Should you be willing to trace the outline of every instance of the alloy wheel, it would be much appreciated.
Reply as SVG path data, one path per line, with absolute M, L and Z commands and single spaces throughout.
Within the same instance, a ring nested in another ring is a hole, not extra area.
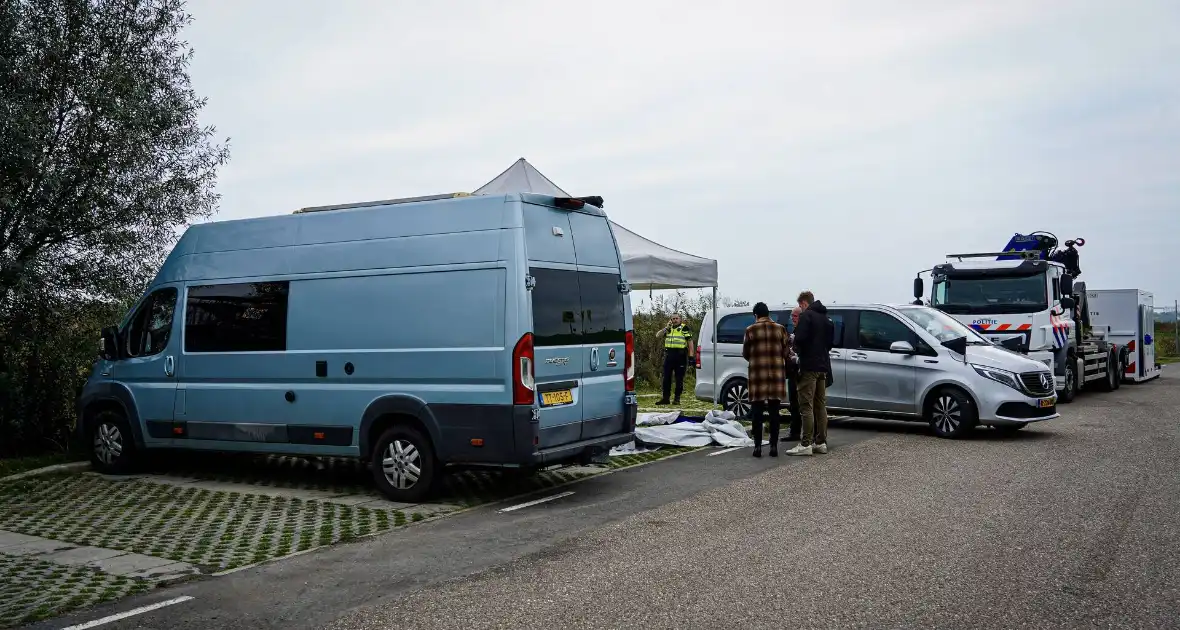
M 406 490 L 413 487 L 418 481 L 421 474 L 421 454 L 417 447 L 408 440 L 400 439 L 394 439 L 387 447 L 382 460 L 382 467 L 385 478 L 395 489 Z
M 949 395 L 941 395 L 935 401 L 933 407 L 933 415 L 936 426 L 940 433 L 949 435 L 954 433 L 960 425 L 962 418 L 962 411 L 959 405 L 955 399 Z
M 725 409 L 732 412 L 739 417 L 746 417 L 751 409 L 749 390 L 747 386 L 743 383 L 739 383 L 728 388 L 725 399 Z
M 111 466 L 122 454 L 124 449 L 122 433 L 114 423 L 105 422 L 100 425 L 95 432 L 93 447 L 96 458 L 104 465 Z

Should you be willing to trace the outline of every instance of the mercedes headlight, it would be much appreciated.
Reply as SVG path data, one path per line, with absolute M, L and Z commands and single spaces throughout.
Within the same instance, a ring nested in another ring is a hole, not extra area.
M 995 368 L 976 365 L 971 365 L 977 373 L 985 378 L 992 380 L 1010 387 L 1018 391 L 1022 391 L 1020 383 L 1015 373 Z

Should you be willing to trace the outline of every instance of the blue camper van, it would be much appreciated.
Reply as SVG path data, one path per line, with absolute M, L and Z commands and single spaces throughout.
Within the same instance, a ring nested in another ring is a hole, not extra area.
M 530 470 L 570 462 L 600 460 L 612 446 L 632 440 L 636 413 L 634 346 L 629 291 L 619 251 L 599 197 L 561 198 L 526 193 L 492 196 L 458 194 L 303 209 L 290 215 L 192 225 L 184 234 L 139 302 L 120 325 L 103 330 L 100 356 L 81 396 L 77 432 L 98 471 L 129 471 L 142 451 L 163 448 L 361 458 L 370 464 L 376 484 L 391 500 L 420 501 L 448 466 L 489 466 Z

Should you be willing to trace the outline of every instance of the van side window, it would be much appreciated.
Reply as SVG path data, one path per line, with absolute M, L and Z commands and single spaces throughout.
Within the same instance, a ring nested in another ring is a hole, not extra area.
M 910 328 L 891 315 L 877 311 L 866 310 L 860 312 L 858 336 L 860 349 L 888 352 L 892 343 L 899 341 L 905 341 L 912 342 L 915 335 Z
M 174 317 L 178 293 L 177 289 L 168 287 L 155 291 L 142 303 L 139 309 L 131 320 L 126 332 L 126 349 L 129 357 L 145 357 L 160 353 L 167 347 Z
M 581 303 L 578 272 L 575 271 L 530 267 L 530 274 L 536 279 L 536 286 L 531 290 L 532 300 L 534 345 L 540 347 L 574 345 L 581 344 Z
M 185 336 L 185 351 L 189 353 L 222 352 L 286 351 L 287 318 L 289 282 L 281 281 L 197 286 L 189 286 L 186 307 Z
M 772 320 L 782 325 L 786 328 L 788 333 L 794 333 L 794 325 L 791 319 L 790 311 L 772 311 L 771 316 Z
M 754 323 L 756 319 L 752 313 L 737 313 L 722 317 L 718 324 L 718 333 L 716 343 L 743 344 L 746 328 Z M 783 325 L 791 332 L 794 328 L 790 321 L 790 311 L 772 311 L 770 315 L 771 320 Z
M 618 290 L 621 279 L 619 274 L 585 272 L 578 272 L 581 302 L 583 343 L 594 344 L 624 343 L 626 335 L 623 294 Z
M 717 336 L 716 343 L 743 344 L 746 328 L 754 323 L 756 317 L 751 313 L 739 313 L 723 317 L 718 323 Z
M 834 326 L 832 344 L 832 348 L 844 348 L 845 319 L 845 312 L 832 312 L 830 311 L 828 315 Z

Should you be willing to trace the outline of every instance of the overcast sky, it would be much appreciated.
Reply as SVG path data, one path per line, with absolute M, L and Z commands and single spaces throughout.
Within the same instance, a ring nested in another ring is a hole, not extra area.
M 1141 288 L 1154 291 L 1157 306 L 1180 297 L 1180 5 L 1176 0 L 1049 1 L 945 0 L 826 2 L 627 2 L 335 0 L 191 0 L 194 87 L 210 100 L 202 118 L 231 140 L 231 161 L 220 173 L 221 219 L 283 214 L 305 206 L 474 190 L 522 156 L 574 195 L 602 195 L 611 219 L 659 243 L 719 260 L 721 294 L 746 300 L 785 301 L 806 287 L 826 301 L 907 301 L 914 272 L 942 261 L 947 252 L 998 250 L 1017 231 L 1049 230 L 1064 239 L 1083 236 L 1082 277 L 1093 288 Z

